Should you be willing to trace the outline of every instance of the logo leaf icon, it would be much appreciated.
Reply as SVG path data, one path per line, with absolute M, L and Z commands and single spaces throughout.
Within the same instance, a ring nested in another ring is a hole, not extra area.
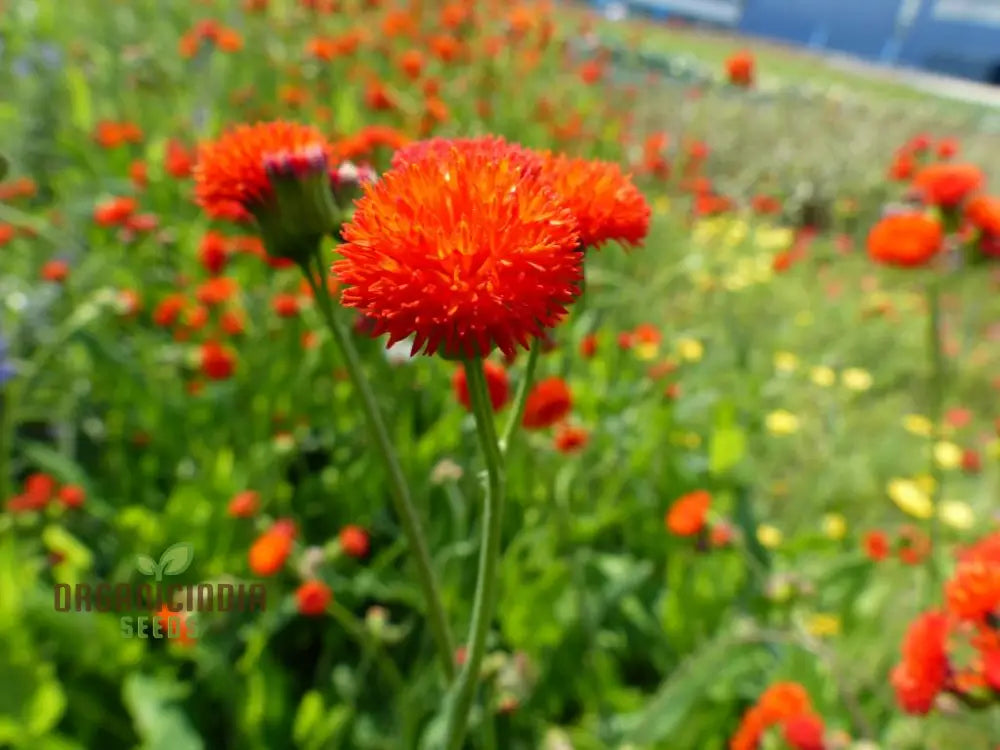
M 141 554 L 136 556 L 136 567 L 139 572 L 145 575 L 155 575 L 157 572 L 157 565 L 155 560 L 148 556 Z
M 191 564 L 193 560 L 193 547 L 190 543 L 182 542 L 173 545 L 167 548 L 160 557 L 159 568 L 163 575 L 178 575 L 184 572 Z

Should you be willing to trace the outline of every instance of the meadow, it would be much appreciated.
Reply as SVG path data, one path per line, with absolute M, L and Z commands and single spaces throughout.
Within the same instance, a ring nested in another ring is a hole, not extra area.
M 1000 255 L 999 112 L 854 75 L 758 43 L 598 18 L 579 6 L 493 0 L 81 0 L 0 2 L 0 705 L 0 746 L 20 749 L 461 750 L 989 750 L 1000 745 L 1000 412 L 1000 275 L 992 264 Z

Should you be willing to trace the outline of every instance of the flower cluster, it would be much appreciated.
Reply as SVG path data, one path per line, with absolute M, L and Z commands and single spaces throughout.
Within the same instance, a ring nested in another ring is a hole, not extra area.
M 783 742 L 782 746 L 794 750 L 823 750 L 827 746 L 824 739 L 825 727 L 823 720 L 814 710 L 809 695 L 800 684 L 792 682 L 780 682 L 772 685 L 760 696 L 756 704 L 745 713 L 736 734 L 730 740 L 730 750 L 758 750 L 769 735 L 773 734 Z

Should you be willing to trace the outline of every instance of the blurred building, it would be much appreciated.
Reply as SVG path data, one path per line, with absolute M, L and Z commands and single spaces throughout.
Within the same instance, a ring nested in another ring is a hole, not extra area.
M 1000 85 L 1000 0 L 617 0 L 597 0 L 596 4 L 606 8 L 610 6 L 669 19 L 673 18 L 735 29 L 748 34 L 809 47 L 839 52 L 889 64 L 896 64 L 988 82 Z

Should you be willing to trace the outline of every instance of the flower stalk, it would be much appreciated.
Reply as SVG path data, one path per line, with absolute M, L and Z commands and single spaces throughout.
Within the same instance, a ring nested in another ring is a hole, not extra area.
M 351 380 L 360 397 L 360 401 L 379 454 L 385 466 L 396 511 L 417 567 L 418 577 L 428 609 L 428 620 L 446 679 L 451 680 L 454 675 L 454 647 L 438 584 L 432 566 L 430 553 L 418 514 L 412 500 L 407 482 L 372 390 L 362 368 L 361 361 L 348 332 L 335 315 L 328 291 L 322 281 L 326 277 L 318 252 L 312 252 L 300 267 L 313 292 L 316 303 L 342 355 Z
M 482 359 L 477 357 L 464 362 L 472 409 L 475 417 L 477 433 L 486 464 L 486 476 L 482 523 L 482 537 L 471 623 L 466 648 L 466 659 L 449 699 L 446 710 L 445 750 L 460 750 L 467 730 L 469 716 L 484 654 L 490 625 L 496 601 L 501 539 L 502 517 L 506 481 L 503 455 L 497 437 Z

